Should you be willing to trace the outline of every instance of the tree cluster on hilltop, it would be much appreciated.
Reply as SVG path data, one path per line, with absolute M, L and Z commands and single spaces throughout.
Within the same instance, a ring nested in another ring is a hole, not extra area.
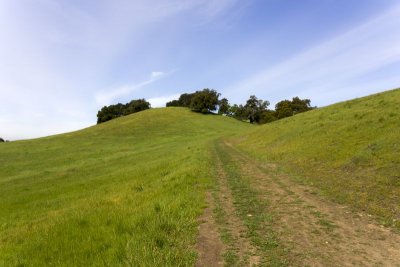
M 300 99 L 299 97 L 295 97 L 290 100 L 283 100 L 277 103 L 274 110 L 268 108 L 270 104 L 269 101 L 265 101 L 261 99 L 258 99 L 255 95 L 251 95 L 247 101 L 245 105 L 239 105 L 235 104 L 230 107 L 229 103 L 223 105 L 228 107 L 228 112 L 222 113 L 236 118 L 242 120 L 248 120 L 252 123 L 257 123 L 262 124 L 271 122 L 280 119 L 298 114 L 307 111 L 311 110 L 315 108 L 311 106 L 311 99 Z
M 98 111 L 97 116 L 97 124 L 99 124 L 119 117 L 124 116 L 141 111 L 148 109 L 151 107 L 149 102 L 148 102 L 144 99 L 136 99 L 138 100 L 133 100 L 128 103 L 124 104 L 119 103 L 114 105 L 105 106 L 100 110 Z
M 180 96 L 178 100 L 173 100 L 165 104 L 168 108 L 173 106 L 178 107 L 187 107 L 196 112 L 200 112 L 204 114 L 217 110 L 219 102 L 219 98 L 220 94 L 216 91 L 212 89 L 205 88 L 205 89 L 191 93 L 185 93 Z
M 180 95 L 179 99 L 166 103 L 166 107 L 185 107 L 189 108 L 193 111 L 205 114 L 214 112 L 218 110 L 218 114 L 234 117 L 239 120 L 249 121 L 251 123 L 263 124 L 311 110 L 315 108 L 311 106 L 311 99 L 301 99 L 298 97 L 293 97 L 292 100 L 283 100 L 277 103 L 274 110 L 268 108 L 271 102 L 265 100 L 259 99 L 255 95 L 251 95 L 245 104 L 230 104 L 227 98 L 218 99 L 222 95 L 215 90 L 206 88 L 192 93 L 184 93 Z M 151 108 L 150 103 L 143 99 L 137 99 L 125 104 L 118 103 L 114 105 L 104 106 L 97 114 L 97 124 L 102 123 L 119 117 L 124 116 Z
M 185 94 L 181 94 L 178 100 L 173 100 L 169 102 L 166 103 L 166 107 L 173 107 L 171 106 L 178 107 L 188 107 L 189 109 L 191 102 L 191 100 L 195 93 L 183 93 Z
M 240 120 L 247 120 L 251 123 L 256 123 L 261 124 L 270 122 L 287 117 L 295 115 L 299 113 L 315 109 L 311 105 L 310 99 L 301 99 L 298 97 L 293 97 L 292 100 L 282 100 L 275 105 L 275 110 L 268 109 L 270 102 L 259 99 L 254 95 L 251 95 L 244 105 L 230 104 L 227 98 L 219 99 L 220 95 L 217 91 L 206 88 L 200 91 L 196 91 L 195 93 L 185 93 L 180 95 L 179 99 L 171 101 L 165 104 L 168 107 L 187 107 L 196 112 L 209 113 L 218 110 L 219 114 L 233 117 Z
M 5 142 L 5 140 L 4 139 L 0 137 L 0 142 Z

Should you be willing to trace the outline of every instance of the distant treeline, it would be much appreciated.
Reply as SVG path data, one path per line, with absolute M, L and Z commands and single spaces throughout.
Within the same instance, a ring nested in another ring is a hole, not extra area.
M 114 105 L 105 106 L 100 110 L 98 111 L 97 116 L 97 124 L 99 124 L 119 117 L 124 116 L 141 111 L 148 109 L 151 107 L 149 102 L 148 102 L 144 99 L 136 99 L 138 100 L 133 100 L 128 103 L 124 104 L 119 103 Z
M 274 110 L 268 108 L 271 102 L 258 99 L 255 95 L 251 95 L 245 104 L 230 104 L 227 98 L 218 99 L 222 95 L 215 90 L 206 88 L 192 93 L 184 93 L 180 95 L 179 99 L 165 103 L 167 107 L 186 107 L 195 112 L 199 112 L 204 114 L 211 113 L 218 111 L 219 114 L 233 117 L 240 120 L 246 120 L 252 123 L 263 124 L 287 117 L 313 109 L 310 99 L 301 99 L 298 97 L 293 97 L 292 100 L 283 100 L 277 103 Z M 120 103 L 113 105 L 103 107 L 97 114 L 97 124 L 123 116 L 148 109 L 150 109 L 150 103 L 143 99 L 137 99 L 125 104 Z
M 240 120 L 247 120 L 251 123 L 257 123 L 261 124 L 270 122 L 314 109 L 311 105 L 310 99 L 301 99 L 298 97 L 293 97 L 292 100 L 282 100 L 275 105 L 275 110 L 267 109 L 271 102 L 258 99 L 255 95 L 251 95 L 244 105 L 230 104 L 227 98 L 219 99 L 220 95 L 216 90 L 204 89 L 201 91 L 197 91 L 194 93 L 185 93 L 180 95 L 179 99 L 171 101 L 165 104 L 168 107 L 176 106 L 177 107 L 187 107 L 196 112 L 208 113 L 218 110 L 219 114 L 230 116 Z

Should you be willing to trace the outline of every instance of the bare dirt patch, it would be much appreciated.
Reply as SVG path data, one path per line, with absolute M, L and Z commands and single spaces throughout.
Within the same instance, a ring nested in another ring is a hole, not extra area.
M 269 208 L 274 215 L 274 227 L 281 241 L 289 250 L 289 257 L 290 265 L 301 266 L 400 266 L 400 236 L 393 232 L 379 225 L 367 214 L 355 213 L 348 207 L 327 201 L 313 193 L 313 189 L 296 183 L 286 175 L 279 172 L 273 164 L 260 163 L 238 150 L 231 144 L 225 142 L 225 146 L 229 151 L 233 158 L 241 168 L 242 173 L 249 181 L 261 198 L 266 198 L 270 203 Z
M 204 212 L 200 218 L 201 223 L 199 227 L 199 234 L 197 244 L 197 249 L 199 256 L 195 266 L 201 267 L 206 266 L 223 266 L 222 253 L 224 249 L 224 246 L 219 236 L 218 230 L 213 213 L 215 206 L 214 200 L 209 191 L 206 196 L 208 207 L 205 208 Z

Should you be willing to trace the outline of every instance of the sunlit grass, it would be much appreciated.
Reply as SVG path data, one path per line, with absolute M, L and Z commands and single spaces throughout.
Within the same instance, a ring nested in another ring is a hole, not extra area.
M 210 183 L 210 163 L 207 150 L 211 140 L 218 136 L 240 131 L 249 125 L 225 117 L 199 115 L 181 108 L 167 108 L 142 112 L 77 132 L 33 140 L 4 143 L 0 148 L 0 266 L 90 266 L 183 266 L 192 265 L 197 257 L 194 248 L 197 232 L 197 218 L 204 205 L 204 192 Z
M 278 168 L 290 173 L 295 180 L 312 186 L 314 192 L 376 216 L 382 223 L 400 228 L 400 89 L 341 103 L 301 114 L 269 124 L 257 127 L 221 116 L 195 114 L 184 108 L 153 109 L 115 120 L 77 132 L 37 139 L 0 144 L 0 266 L 189 266 L 194 264 L 196 257 L 194 246 L 197 233 L 197 218 L 204 206 L 204 193 L 213 181 L 213 161 L 209 152 L 215 139 L 230 135 L 230 141 L 259 160 L 278 163 Z M 242 178 L 231 179 L 231 185 L 240 192 L 248 192 Z M 227 169 L 228 174 L 235 178 L 235 168 Z M 230 156 L 222 153 L 225 164 Z M 244 202 L 251 194 L 238 200 Z M 320 224 L 331 227 L 325 220 Z
M 277 162 L 279 167 L 291 173 L 298 181 L 303 182 L 320 189 L 318 193 L 326 196 L 337 202 L 348 204 L 358 210 L 365 211 L 376 216 L 381 223 L 394 226 L 400 229 L 400 90 L 398 89 L 363 98 L 352 100 L 301 114 L 254 129 L 250 134 L 235 140 L 241 149 L 264 161 Z

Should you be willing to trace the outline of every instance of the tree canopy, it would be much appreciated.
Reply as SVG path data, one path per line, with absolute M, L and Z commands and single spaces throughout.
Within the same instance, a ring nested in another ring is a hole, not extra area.
M 283 100 L 277 103 L 275 107 L 276 115 L 277 118 L 279 119 L 295 115 L 299 113 L 300 113 L 314 109 L 316 107 L 312 107 L 310 99 L 301 99 L 297 96 L 292 98 L 292 101 L 288 100 Z
M 170 107 L 174 106 L 181 107 L 187 107 L 196 112 L 209 113 L 218 109 L 218 114 L 221 114 L 233 117 L 240 120 L 247 120 L 251 123 L 255 123 L 260 124 L 272 122 L 276 120 L 295 115 L 299 113 L 314 109 L 311 105 L 310 99 L 301 99 L 297 96 L 292 98 L 292 100 L 282 100 L 275 105 L 275 110 L 269 109 L 270 101 L 259 99 L 255 95 L 251 95 L 244 105 L 240 104 L 230 104 L 227 98 L 223 98 L 219 100 L 220 93 L 212 89 L 205 88 L 205 89 L 191 93 L 185 93 L 180 95 L 179 99 L 170 101 L 165 106 Z
M 219 105 L 219 98 L 220 94 L 216 90 L 205 88 L 205 89 L 191 93 L 187 93 L 181 94 L 178 100 L 173 100 L 166 103 L 167 107 L 177 106 L 178 107 L 187 107 L 196 112 L 207 113 L 217 110 L 217 106 Z
M 138 100 L 133 100 L 125 104 L 118 103 L 118 104 L 113 105 L 105 106 L 100 110 L 98 111 L 97 116 L 97 124 L 105 122 L 119 117 L 124 116 L 141 111 L 148 109 L 151 107 L 149 102 L 148 102 L 144 99 L 136 99 Z
M 212 112 L 213 111 L 217 110 L 217 106 L 219 102 L 218 99 L 220 95 L 217 91 L 210 89 L 206 88 L 201 91 L 196 91 L 193 96 L 191 100 L 190 107 L 192 111 L 199 112 L 203 113 L 203 114 Z
M 190 107 L 191 101 L 195 93 L 183 93 L 185 94 L 181 94 L 178 100 L 173 100 L 169 102 L 166 103 L 166 106 L 169 107 L 174 107 L 172 106 L 179 107 Z
M 240 104 L 240 105 L 235 104 L 229 107 L 228 115 L 236 118 L 240 120 L 247 120 L 251 123 L 255 123 L 262 124 L 272 122 L 276 120 L 291 116 L 303 112 L 314 109 L 311 105 L 311 101 L 308 99 L 301 99 L 298 97 L 293 97 L 292 101 L 288 100 L 283 100 L 279 102 L 275 105 L 275 110 L 268 109 L 269 101 L 265 101 L 261 99 L 258 99 L 255 95 L 251 95 L 247 101 L 245 105 Z
M 219 100 L 218 105 L 219 106 L 218 113 L 220 114 L 229 115 L 230 105 L 227 98 L 221 98 L 223 99 Z
M 279 102 L 278 102 L 275 107 L 275 114 L 278 119 L 279 119 L 291 116 L 293 115 L 293 113 L 291 101 L 287 100 L 283 100 Z
M 245 107 L 244 105 L 246 115 L 250 122 L 251 123 L 259 123 L 261 118 L 261 114 L 265 111 L 266 111 L 270 103 L 261 99 L 258 99 L 255 95 L 251 95 L 247 101 Z
M 5 140 L 4 139 L 0 137 L 0 142 L 5 142 Z

